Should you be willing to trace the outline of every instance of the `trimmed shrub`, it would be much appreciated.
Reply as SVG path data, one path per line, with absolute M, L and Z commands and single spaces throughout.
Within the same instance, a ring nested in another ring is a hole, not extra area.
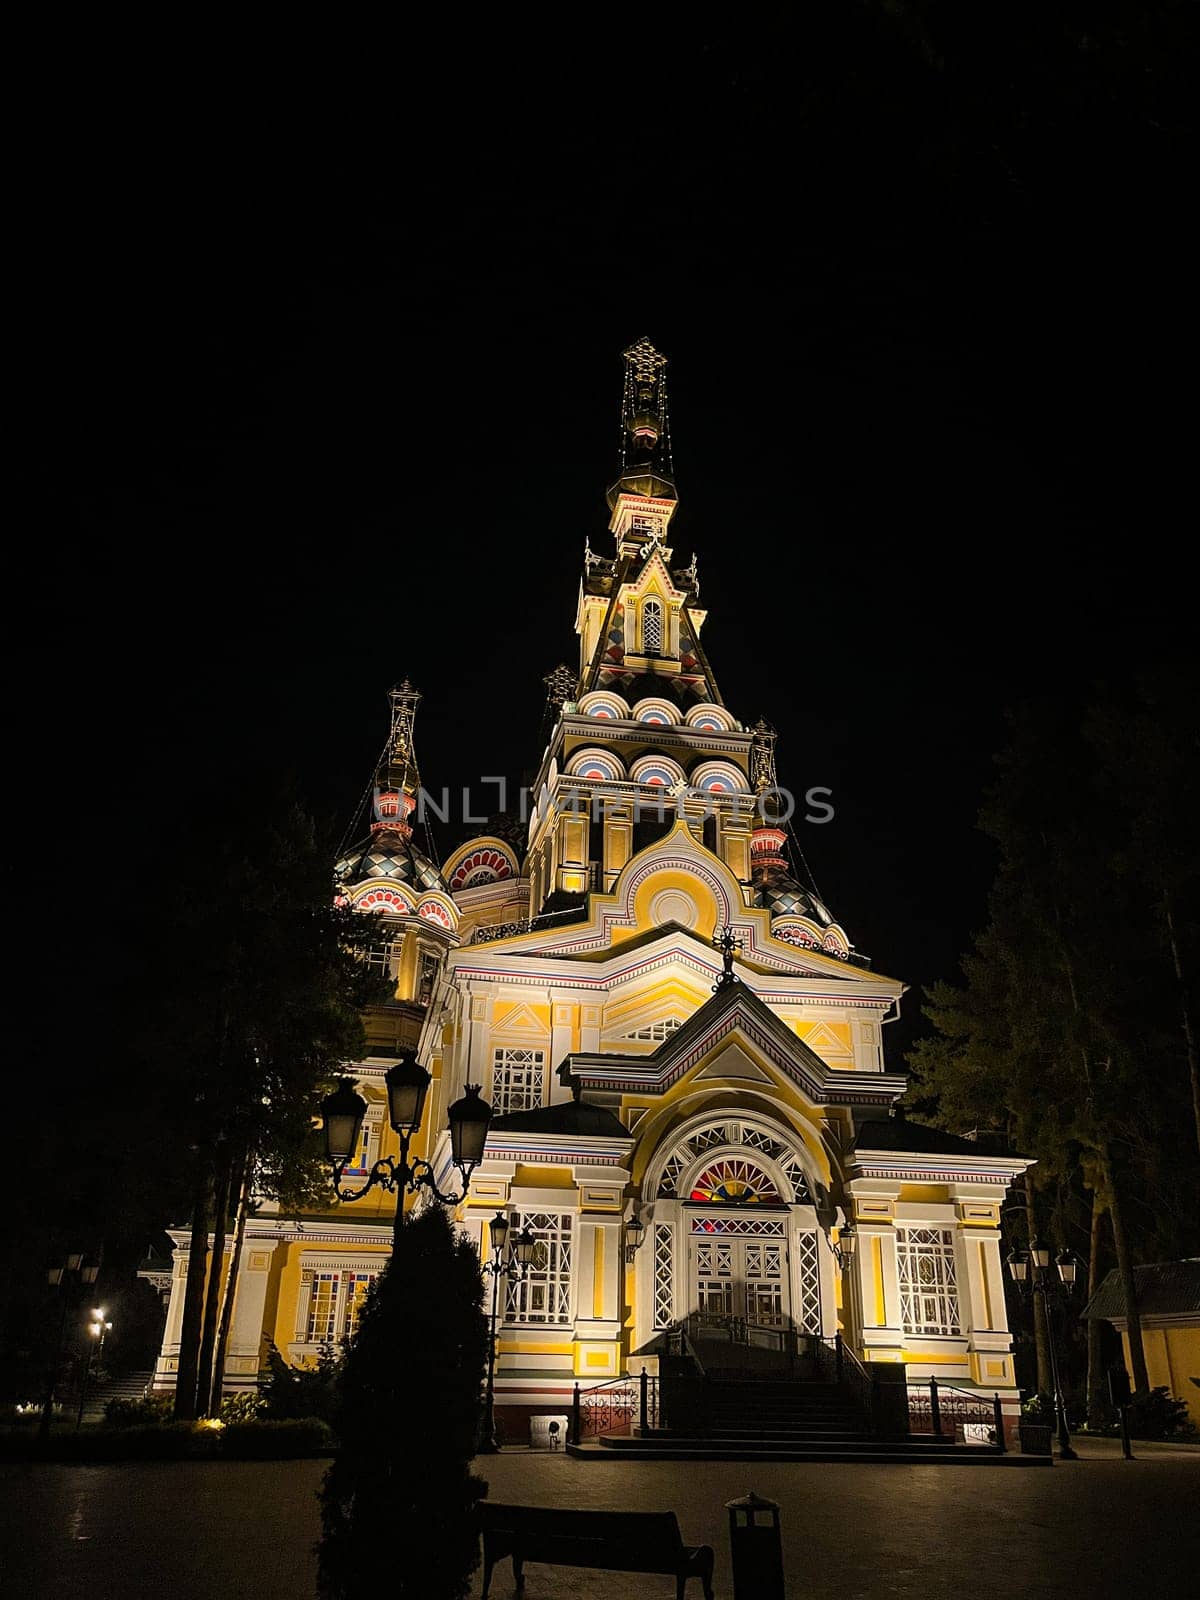
M 263 1420 L 268 1405 L 263 1395 L 253 1392 L 248 1392 L 228 1396 L 223 1399 L 219 1411 L 219 1420 L 227 1425 L 248 1423 Z
M 53 1458 L 77 1461 L 139 1461 L 213 1459 L 220 1453 L 219 1431 L 186 1422 L 171 1422 L 165 1424 L 82 1431 L 53 1438 L 47 1454 Z
M 1173 1398 L 1164 1385 L 1133 1396 L 1127 1412 L 1130 1437 L 1148 1441 L 1160 1441 L 1174 1439 L 1187 1439 L 1195 1436 L 1195 1429 L 1190 1420 L 1186 1404 Z
M 228 1459 L 287 1459 L 317 1456 L 332 1456 L 335 1448 L 334 1435 L 328 1424 L 318 1418 L 254 1421 L 230 1424 L 221 1431 L 221 1454 Z
M 155 1395 L 140 1399 L 120 1398 L 110 1400 L 105 1407 L 105 1422 L 109 1428 L 120 1429 L 166 1423 L 172 1420 L 173 1401 L 170 1395 Z
M 265 1403 L 267 1417 L 278 1420 L 319 1418 L 336 1426 L 338 1387 L 344 1360 L 344 1356 L 330 1345 L 322 1346 L 315 1365 L 290 1365 L 272 1342 L 267 1348 L 267 1373 L 262 1383 L 261 1396 Z

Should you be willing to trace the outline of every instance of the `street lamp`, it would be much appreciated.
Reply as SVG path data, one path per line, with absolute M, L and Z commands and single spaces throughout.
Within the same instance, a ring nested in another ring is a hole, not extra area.
M 636 1253 L 644 1239 L 646 1230 L 645 1225 L 636 1211 L 631 1216 L 625 1227 L 625 1261 L 628 1266 L 633 1263 Z
M 839 1269 L 845 1273 L 851 1266 L 856 1254 L 858 1240 L 852 1223 L 847 1223 L 839 1231 L 838 1240 L 831 1245 Z
M 449 1108 L 448 1116 L 452 1158 L 464 1181 L 460 1195 L 444 1194 L 437 1186 L 431 1164 L 425 1159 L 408 1162 L 409 1143 L 420 1126 L 431 1077 L 409 1050 L 385 1074 L 390 1124 L 400 1139 L 400 1158 L 384 1157 L 376 1161 L 364 1185 L 354 1191 L 342 1188 L 344 1170 L 358 1149 L 367 1104 L 346 1077 L 321 1104 L 326 1154 L 332 1168 L 335 1192 L 340 1200 L 350 1202 L 360 1199 L 377 1186 L 397 1196 L 395 1238 L 403 1225 L 403 1196 L 425 1186 L 442 1205 L 457 1206 L 465 1198 L 471 1175 L 483 1156 L 492 1109 L 480 1098 L 480 1086 L 467 1084 L 465 1094 Z
M 88 1331 L 93 1343 L 89 1344 L 82 1378 L 76 1424 L 77 1432 L 81 1425 L 94 1353 L 98 1361 L 101 1357 L 107 1332 L 111 1331 L 113 1325 L 111 1320 L 106 1320 L 105 1311 L 101 1308 L 92 1310 Z
M 494 1381 L 499 1280 L 503 1276 L 514 1282 L 524 1278 L 534 1258 L 537 1241 L 527 1225 L 517 1237 L 507 1258 L 505 1249 L 511 1225 L 506 1214 L 500 1210 L 492 1220 L 489 1231 L 492 1259 L 483 1263 L 483 1270 L 490 1273 L 493 1279 L 490 1324 L 489 1354 L 485 1397 L 478 1450 L 480 1454 L 497 1453 L 500 1447 L 496 1434 L 494 1395 Z
M 1041 1294 L 1044 1304 L 1056 1417 L 1059 1459 L 1074 1460 L 1078 1458 L 1072 1446 L 1067 1421 L 1065 1399 L 1060 1374 L 1051 1308 L 1051 1297 L 1060 1293 L 1068 1298 L 1074 1290 L 1078 1264 L 1066 1249 L 1060 1253 L 1055 1264 L 1056 1271 L 1051 1271 L 1052 1251 L 1035 1238 L 1031 1241 L 1027 1256 L 1014 1248 L 1008 1253 L 1007 1264 L 1011 1277 L 1021 1293 Z
M 58 1333 L 55 1350 L 49 1370 L 38 1429 L 39 1438 L 44 1439 L 48 1436 L 52 1419 L 55 1391 L 61 1369 L 68 1317 L 71 1306 L 81 1298 L 82 1287 L 95 1285 L 99 1271 L 99 1262 L 86 1262 L 83 1252 L 72 1252 L 65 1255 L 61 1264 L 47 1269 L 48 1286 L 62 1291 L 62 1303 Z

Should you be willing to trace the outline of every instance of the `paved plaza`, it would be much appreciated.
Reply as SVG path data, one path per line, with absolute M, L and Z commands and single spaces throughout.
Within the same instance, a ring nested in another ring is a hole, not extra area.
M 762 1463 L 594 1463 L 515 1451 L 479 1464 L 494 1499 L 536 1504 L 676 1510 L 686 1540 L 714 1544 L 718 1600 L 732 1597 L 724 1502 L 753 1489 L 782 1503 L 788 1595 L 846 1600 L 952 1600 L 987 1591 L 1028 1600 L 1047 1595 L 1119 1600 L 1190 1593 L 1200 1559 L 1200 1453 L 1141 1446 L 1137 1462 L 1123 1463 L 1107 1443 L 1096 1443 L 1080 1462 L 1030 1471 L 995 1465 L 964 1467 Z M 315 1497 L 323 1462 L 0 1466 L 0 1592 L 40 1600 L 128 1600 L 143 1595 L 185 1600 L 310 1600 L 314 1593 L 312 1547 L 319 1530 Z M 671 1600 L 673 1579 L 528 1567 L 525 1600 L 584 1597 L 588 1600 Z M 508 1564 L 497 1570 L 492 1595 L 507 1600 L 512 1589 Z

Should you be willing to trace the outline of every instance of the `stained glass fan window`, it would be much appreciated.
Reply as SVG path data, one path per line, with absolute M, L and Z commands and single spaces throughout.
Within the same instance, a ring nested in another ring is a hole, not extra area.
M 784 1203 L 773 1182 L 766 1172 L 749 1160 L 737 1157 L 724 1157 L 709 1165 L 693 1183 L 690 1199 L 695 1202 L 737 1204 L 780 1204 Z

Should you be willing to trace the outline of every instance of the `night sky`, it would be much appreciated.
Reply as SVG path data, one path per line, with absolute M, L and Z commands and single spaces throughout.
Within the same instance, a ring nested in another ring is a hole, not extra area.
M 973 825 L 1009 704 L 1190 653 L 1195 598 L 1179 566 L 1191 539 L 1196 255 L 1189 225 L 1175 9 L 1138 8 L 1140 26 L 997 21 L 960 37 L 938 7 L 850 6 L 822 31 L 771 8 L 735 31 L 636 42 L 545 40 L 557 70 L 498 71 L 483 40 L 434 93 L 431 57 L 338 112 L 310 79 L 301 95 L 119 95 L 47 120 L 29 193 L 19 334 L 29 344 L 29 454 L 50 519 L 31 554 L 33 609 L 54 619 L 17 642 L 15 712 L 36 779 L 14 804 L 25 837 L 45 827 L 48 787 L 87 774 L 103 892 L 136 905 L 141 862 L 166 848 L 200 771 L 217 789 L 265 759 L 292 771 L 320 817 L 348 821 L 386 732 L 388 686 L 407 674 L 423 692 L 417 748 L 428 787 L 530 772 L 541 754 L 542 674 L 577 655 L 572 626 L 584 538 L 608 554 L 604 487 L 615 476 L 623 348 L 644 334 L 666 352 L 677 482 L 676 557 L 698 552 L 707 650 L 734 715 L 777 724 L 781 782 L 833 789 L 834 823 L 798 830 L 820 891 L 861 951 L 915 987 L 949 975 L 983 911 L 993 857 Z M 443 856 L 462 830 L 437 834 Z

